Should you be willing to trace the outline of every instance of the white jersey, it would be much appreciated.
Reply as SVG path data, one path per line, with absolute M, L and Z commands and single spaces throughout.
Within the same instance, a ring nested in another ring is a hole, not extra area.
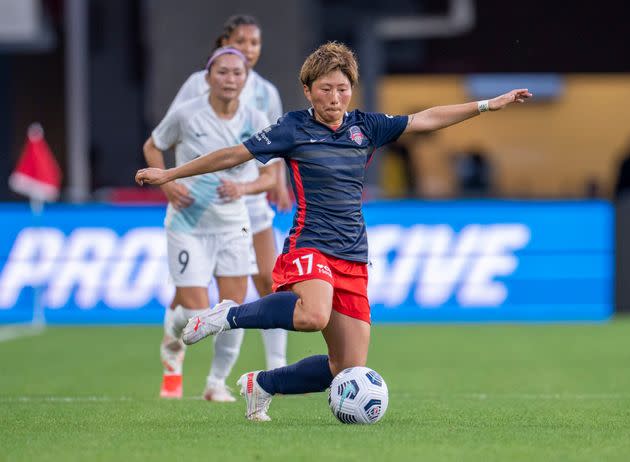
M 208 95 L 202 95 L 187 101 L 168 113 L 151 135 L 158 150 L 165 150 L 175 146 L 176 164 L 180 165 L 201 156 L 225 147 L 233 146 L 242 142 L 268 125 L 268 120 L 263 113 L 241 103 L 233 118 L 229 120 L 219 118 L 209 104 Z M 221 183 L 221 177 L 236 182 L 248 181 L 242 175 L 249 169 L 257 170 L 257 161 L 252 160 L 233 168 L 216 172 L 178 180 L 187 187 L 195 202 L 191 206 L 177 210 L 169 203 L 164 226 L 173 231 L 201 234 L 210 234 L 230 232 L 249 227 L 248 213 L 243 199 L 226 202 L 218 196 L 217 188 Z
M 242 103 L 265 113 L 270 123 L 275 123 L 282 115 L 282 105 L 278 91 L 274 85 L 254 71 L 250 70 L 245 84 L 239 98 Z M 206 79 L 206 70 L 192 73 L 179 90 L 169 108 L 167 114 L 171 112 L 183 103 L 193 98 L 209 93 L 210 88 Z M 242 182 L 249 182 L 254 181 L 259 177 L 258 165 L 249 162 L 242 174 Z M 253 206 L 263 206 L 267 203 L 265 192 L 254 195 L 245 196 L 247 204 Z

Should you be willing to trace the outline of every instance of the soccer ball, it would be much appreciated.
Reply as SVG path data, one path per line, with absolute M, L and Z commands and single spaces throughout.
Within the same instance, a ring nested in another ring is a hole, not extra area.
M 342 371 L 332 381 L 329 393 L 329 405 L 336 418 L 343 423 L 352 424 L 372 424 L 378 422 L 386 412 L 388 405 L 388 389 L 386 383 L 378 373 L 366 367 L 352 367 Z

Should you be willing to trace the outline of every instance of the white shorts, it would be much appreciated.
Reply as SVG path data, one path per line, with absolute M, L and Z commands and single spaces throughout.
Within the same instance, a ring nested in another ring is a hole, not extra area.
M 246 204 L 250 220 L 252 235 L 254 235 L 264 230 L 272 227 L 274 217 L 275 213 L 269 205 L 268 201 L 263 198 L 262 200 L 248 201 L 246 198 Z
M 247 276 L 258 273 L 252 238 L 250 233 L 241 231 L 215 234 L 195 234 L 176 232 L 167 229 L 167 243 L 168 263 L 170 275 L 176 287 L 204 287 L 209 285 L 213 276 Z

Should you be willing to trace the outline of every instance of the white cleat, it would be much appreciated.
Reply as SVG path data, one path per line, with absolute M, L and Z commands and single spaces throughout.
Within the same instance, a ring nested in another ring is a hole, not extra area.
M 190 318 L 183 331 L 182 340 L 186 345 L 190 345 L 196 343 L 210 335 L 215 335 L 224 331 L 230 330 L 231 328 L 227 320 L 227 314 L 230 308 L 237 306 L 239 305 L 231 300 L 225 300 L 209 309 L 201 311 L 197 316 Z
M 207 386 L 205 390 L 204 389 L 203 399 L 207 401 L 222 402 L 235 402 L 236 398 L 232 394 L 230 388 L 223 384 L 217 384 L 215 385 Z
M 267 414 L 272 397 L 272 395 L 266 392 L 257 382 L 257 376 L 262 371 L 256 371 L 247 373 L 241 376 L 237 382 L 241 395 L 245 397 L 247 407 L 246 412 L 246 419 L 253 421 L 270 421 L 271 419 Z

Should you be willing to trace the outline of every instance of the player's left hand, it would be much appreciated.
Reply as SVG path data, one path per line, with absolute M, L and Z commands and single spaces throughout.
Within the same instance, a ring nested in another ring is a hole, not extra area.
M 145 184 L 157 185 L 161 185 L 169 181 L 166 174 L 166 170 L 158 168 L 146 168 L 138 170 L 135 176 L 135 181 L 141 186 Z
M 501 109 L 512 103 L 523 103 L 534 95 L 527 89 L 516 89 L 509 92 L 489 100 L 489 111 L 496 111 Z
M 221 185 L 217 188 L 220 198 L 221 198 L 227 201 L 231 201 L 236 200 L 243 196 L 245 192 L 244 190 L 244 186 L 240 183 L 224 179 L 221 179 Z

